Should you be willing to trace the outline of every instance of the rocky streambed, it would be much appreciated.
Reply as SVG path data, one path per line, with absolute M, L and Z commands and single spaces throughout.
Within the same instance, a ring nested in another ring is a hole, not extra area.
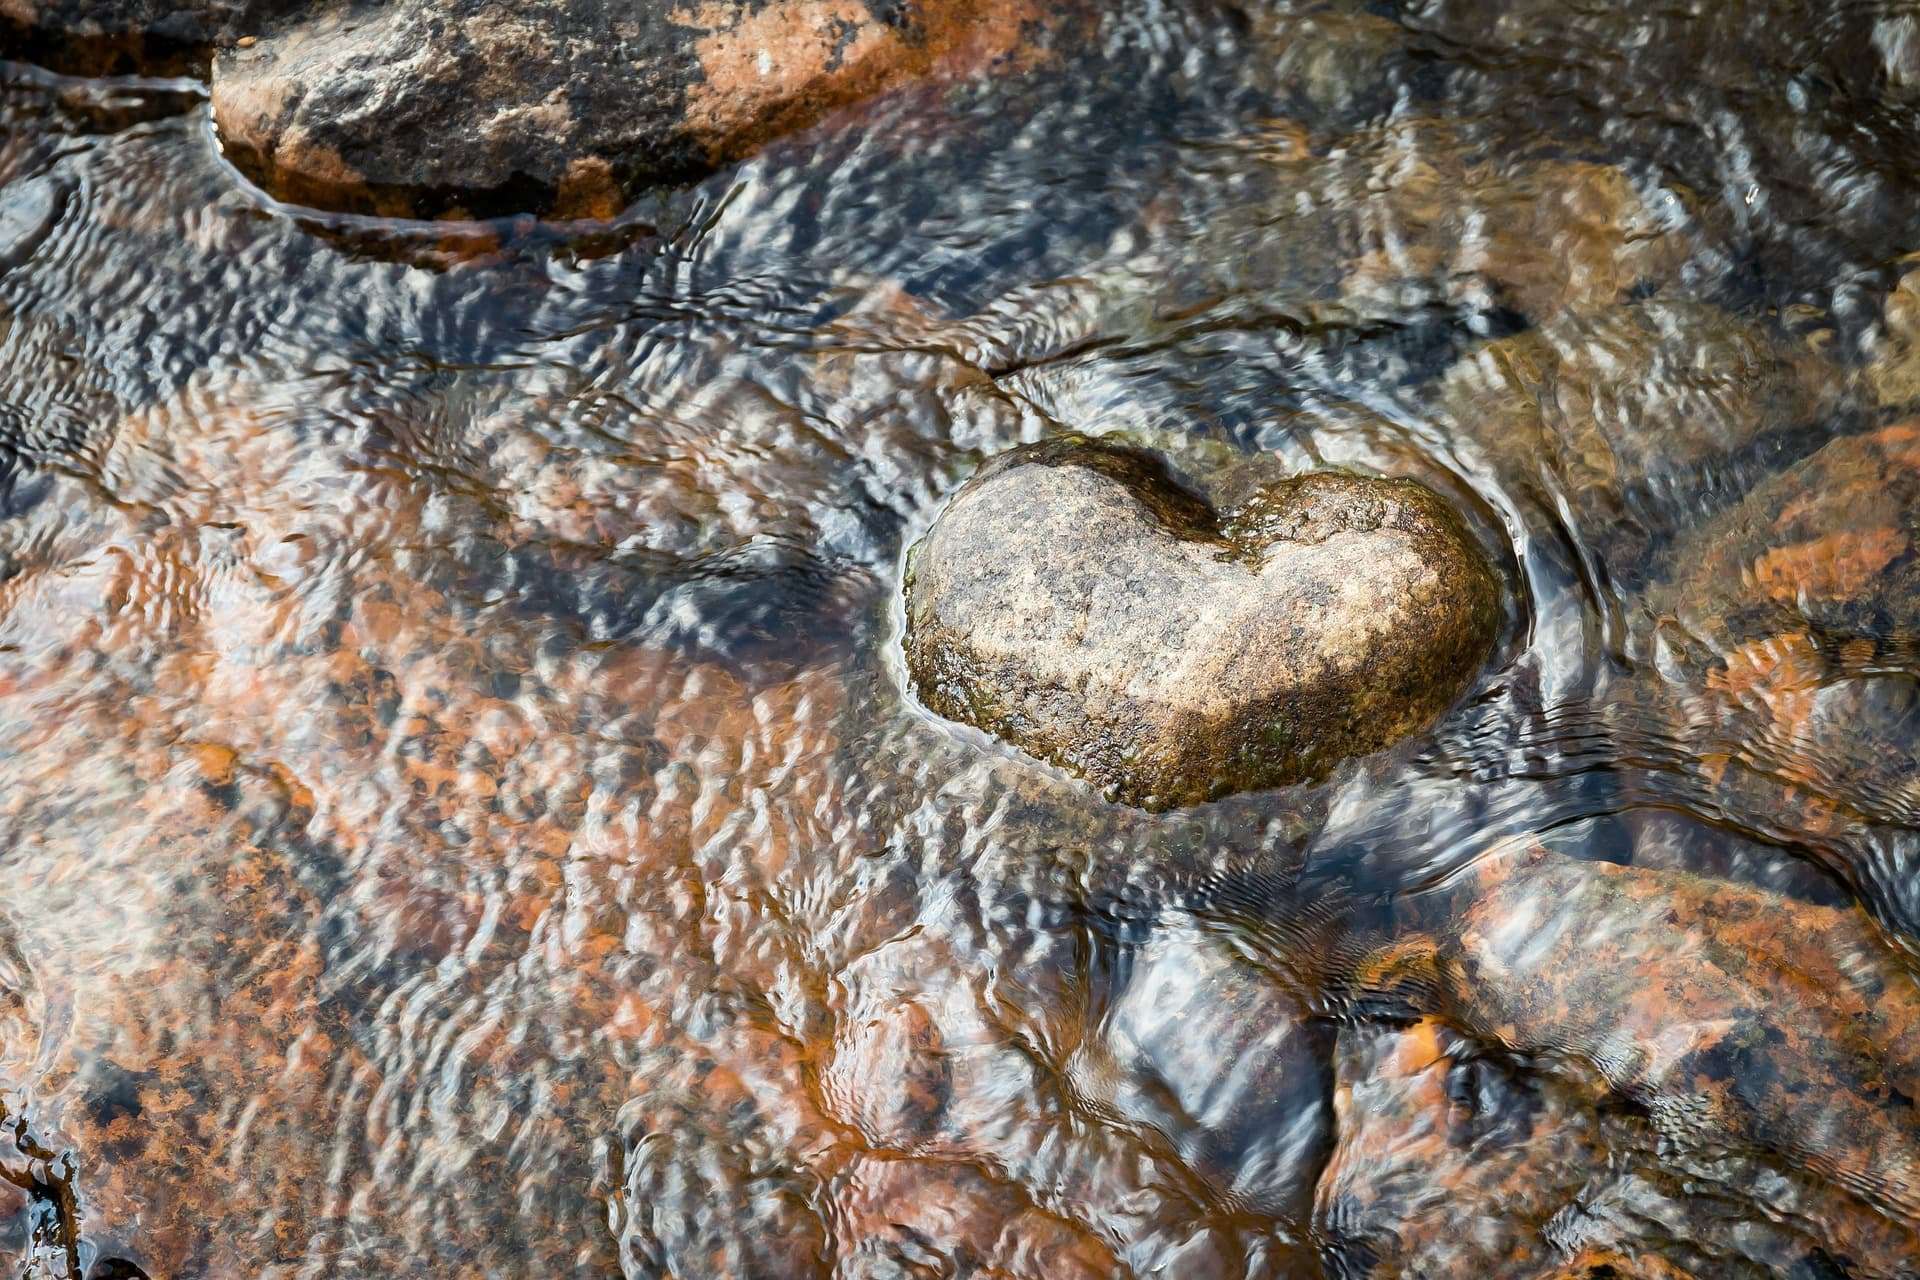
M 1908 1277 L 1920 1272 L 1920 681 L 1920 202 L 1919 25 L 1897 4 L 954 3 L 159 5 L 1 0 L 0 263 L 0 1254 L 20 1276 L 1237 1277 Z

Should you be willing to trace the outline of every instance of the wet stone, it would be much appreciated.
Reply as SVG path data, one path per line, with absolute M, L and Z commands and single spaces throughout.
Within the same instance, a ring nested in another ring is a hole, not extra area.
M 1707 763 L 1692 783 L 1720 811 L 1755 829 L 1803 846 L 1850 885 L 1879 917 L 1909 935 L 1920 928 L 1920 890 L 1905 859 L 1886 855 L 1887 835 L 1868 823 L 1911 827 L 1920 816 L 1920 688 L 1909 664 L 1920 638 L 1920 558 L 1915 555 L 1912 513 L 1920 499 L 1920 422 L 1910 420 L 1836 439 L 1753 488 L 1745 498 L 1676 542 L 1671 576 L 1650 588 L 1642 601 L 1633 652 L 1648 674 L 1625 690 L 1611 715 L 1626 742 L 1676 742 Z
M 171 3 L 167 0 L 13 0 L 0 7 L 0 46 L 39 58 L 58 68 L 88 75 L 133 71 L 155 72 L 204 65 L 204 51 L 214 43 L 232 39 L 275 12 L 293 8 L 297 0 L 195 0 L 191 3 Z
M 1822 1219 L 1815 1224 L 1768 1221 L 1667 1167 L 1660 1133 L 1643 1115 L 1609 1100 L 1594 1081 L 1527 1069 L 1522 1061 L 1433 1019 L 1407 1026 L 1363 1024 L 1342 1031 L 1334 1056 L 1339 1142 L 1318 1183 L 1314 1223 L 1326 1274 L 1346 1277 L 1473 1276 L 1517 1280 L 1759 1280 L 1769 1276 L 1882 1275 L 1900 1264 L 1902 1235 L 1856 1219 Z M 1765 1195 L 1775 1188 L 1751 1162 L 1728 1159 L 1717 1178 L 1752 1177 L 1751 1194 Z M 1843 1243 L 1858 1271 L 1823 1270 L 1824 1246 Z
M 1884 305 L 1881 325 L 1870 341 L 1869 360 L 1863 376 L 1877 403 L 1890 408 L 1908 408 L 1920 402 L 1920 270 L 1908 270 L 1889 293 Z
M 1776 333 L 1695 301 L 1648 300 L 1565 317 L 1544 326 L 1488 343 L 1450 370 L 1438 389 L 1441 413 L 1485 452 L 1495 471 L 1517 491 L 1530 491 L 1569 525 L 1568 533 L 1617 578 L 1634 581 L 1677 528 L 1698 519 L 1700 508 L 1725 505 L 1801 447 L 1794 429 L 1817 419 L 1825 404 L 1810 358 Z
M 1633 1123 L 1611 1122 L 1614 1148 L 1643 1152 L 1639 1177 L 1672 1187 L 1675 1177 L 1690 1178 L 1701 1203 L 1614 1211 L 1639 1216 L 1601 1229 L 1607 1196 L 1593 1197 L 1560 1221 L 1561 1239 L 1684 1240 L 1701 1253 L 1744 1255 L 1757 1274 L 1792 1273 L 1793 1257 L 1823 1248 L 1850 1258 L 1857 1276 L 1905 1276 L 1920 1258 L 1920 1133 L 1910 1101 L 1919 1085 L 1920 994 L 1906 968 L 1860 909 L 1815 906 L 1713 878 L 1564 857 L 1539 840 L 1491 851 L 1444 903 L 1448 919 L 1436 938 L 1407 944 L 1400 971 L 1425 973 L 1412 987 L 1437 996 L 1446 1021 L 1501 1051 L 1540 1065 L 1594 1098 L 1589 1108 L 1623 1105 Z M 1762 1205 L 1778 1230 L 1754 1232 L 1752 1211 L 1715 1209 L 1716 1198 Z M 1591 1169 L 1607 1163 L 1567 1155 L 1553 1160 Z M 1722 1261 L 1705 1274 L 1743 1274 Z
M 1377 750 L 1427 724 L 1456 697 L 1489 651 L 1500 615 L 1495 574 L 1462 526 L 1436 495 L 1414 483 L 1326 471 L 1269 483 L 1223 515 L 1177 483 L 1152 454 L 1071 437 L 1016 449 L 993 461 L 964 486 L 909 558 L 906 663 L 920 697 L 937 713 L 991 732 L 1135 805 L 1160 808 L 1322 776 L 1344 758 Z
M 859 0 L 721 0 L 636 8 L 596 0 L 536 0 L 507 7 L 470 0 L 420 0 L 396 5 L 313 5 L 249 42 L 222 50 L 213 68 L 213 112 L 229 155 L 277 195 L 305 204 L 386 213 L 465 208 L 551 209 L 563 216 L 608 216 L 640 185 L 695 176 L 848 104 L 923 77 L 1026 64 L 1045 54 L 1043 35 L 1064 7 L 1030 0 L 898 5 Z

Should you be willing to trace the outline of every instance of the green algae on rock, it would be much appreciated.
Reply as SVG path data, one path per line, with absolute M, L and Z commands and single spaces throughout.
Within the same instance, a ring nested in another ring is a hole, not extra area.
M 1427 723 L 1452 702 L 1491 647 L 1500 611 L 1494 572 L 1452 512 L 1429 490 L 1412 482 L 1325 471 L 1267 484 L 1224 515 L 1182 487 L 1150 453 L 1068 437 L 1010 450 L 969 480 L 912 553 L 907 578 L 906 663 L 918 694 L 935 713 L 987 730 L 1139 807 L 1157 809 L 1323 776 L 1340 760 L 1380 749 Z

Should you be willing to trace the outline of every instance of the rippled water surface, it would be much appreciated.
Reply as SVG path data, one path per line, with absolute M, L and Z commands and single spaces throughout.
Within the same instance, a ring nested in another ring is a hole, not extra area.
M 1020 76 L 894 95 L 604 224 L 374 222 L 279 207 L 224 166 L 195 80 L 81 80 L 0 64 L 0 1253 L 29 1277 L 499 1275 L 673 1277 L 1908 1277 L 1920 1266 L 1920 327 L 1920 137 L 1920 15 L 1889 0 L 1243 6 L 1153 0 L 1116 7 L 1083 53 Z M 1509 611 L 1496 658 L 1433 730 L 1311 785 L 1148 815 L 919 711 L 898 676 L 900 555 L 983 457 L 1068 429 L 1150 444 L 1202 477 L 1249 453 L 1421 478 L 1457 505 L 1502 569 Z

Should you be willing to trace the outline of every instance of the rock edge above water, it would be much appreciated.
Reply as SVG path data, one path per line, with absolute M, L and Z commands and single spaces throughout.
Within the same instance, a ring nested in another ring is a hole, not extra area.
M 986 730 L 1140 808 L 1160 809 L 1323 776 L 1343 759 L 1376 751 L 1427 724 L 1455 699 L 1491 650 L 1501 613 L 1495 573 L 1456 516 L 1435 493 L 1413 482 L 1323 471 L 1266 484 L 1224 516 L 1178 484 L 1153 454 L 1070 437 L 1014 449 L 994 460 L 964 485 L 910 556 L 906 587 L 905 662 L 918 695 L 936 714 Z
M 607 217 L 647 185 L 693 178 L 850 104 L 908 84 L 1040 62 L 1054 35 L 1083 10 L 1077 0 L 684 0 L 636 7 L 602 0 L 394 0 L 205 0 L 173 7 L 142 0 L 19 0 L 0 6 L 0 40 L 61 67 L 91 72 L 178 69 L 211 60 L 212 110 L 229 157 L 274 196 L 314 207 L 397 216 L 539 212 L 568 217 Z

